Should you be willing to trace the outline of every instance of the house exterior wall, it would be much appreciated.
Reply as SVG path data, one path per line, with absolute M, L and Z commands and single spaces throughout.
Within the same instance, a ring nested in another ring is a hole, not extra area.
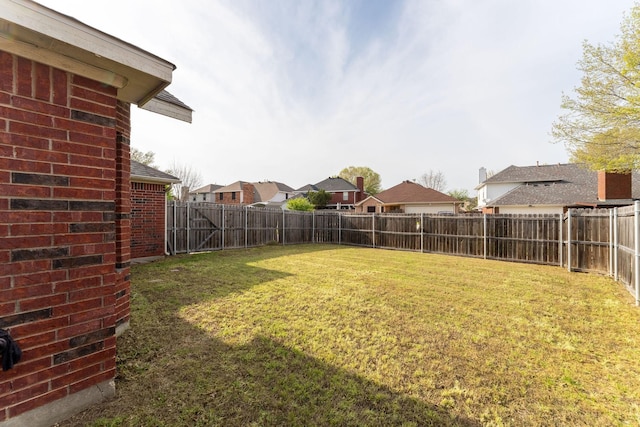
M 289 193 L 284 191 L 278 191 L 271 199 L 266 202 L 270 202 L 277 203 L 283 202 L 289 198 L 293 193 Z
M 197 202 L 206 202 L 213 203 L 217 202 L 215 193 L 211 192 L 212 193 L 200 193 L 192 194 L 190 197 L 190 201 Z
M 405 205 L 403 209 L 405 213 L 409 213 L 413 214 L 418 213 L 432 214 L 436 214 L 444 212 L 451 213 L 457 213 L 456 209 L 454 204 L 431 204 L 427 205 Z
M 334 205 L 332 206 L 343 205 L 352 205 L 356 203 L 356 197 L 357 191 L 351 190 L 346 191 L 347 195 L 346 201 L 344 195 L 345 191 L 333 192 L 331 193 L 332 197 L 328 203 L 328 205 Z
M 522 206 L 500 206 L 498 212 L 500 214 L 534 214 L 538 215 L 545 214 L 563 214 L 565 209 L 561 206 L 534 206 L 530 207 Z
M 139 258 L 164 256 L 165 252 L 165 240 L 166 200 L 165 185 L 161 184 L 153 183 L 131 182 L 131 258 L 135 259 Z
M 371 198 L 367 200 L 366 200 L 361 204 L 357 206 L 356 205 L 355 212 L 358 213 L 371 213 L 369 208 L 371 208 L 375 209 L 374 213 L 381 213 L 382 211 L 382 207 L 378 201 L 372 198 Z
M 511 190 L 523 184 L 519 183 L 497 183 L 493 184 L 486 184 L 478 189 L 477 197 L 478 199 L 478 207 L 481 208 L 487 204 Z
M 440 204 L 420 204 L 404 205 L 400 204 L 384 206 L 375 199 L 371 198 L 356 207 L 356 213 L 371 213 L 369 210 L 370 207 L 375 208 L 375 213 L 389 213 L 395 211 L 414 214 L 418 213 L 435 214 L 446 212 L 457 213 L 456 205 L 452 204 L 448 204 L 444 203 Z
M 248 183 L 244 183 L 242 186 L 242 191 L 239 190 L 235 191 L 228 191 L 224 192 L 216 191 L 213 203 L 232 205 L 246 205 L 254 203 L 254 192 L 255 188 L 252 184 Z
M 116 89 L 0 50 L 0 328 L 8 330 L 23 352 L 20 362 L 0 376 L 0 425 L 5 421 L 18 419 L 90 388 L 100 387 L 102 398 L 115 393 L 116 331 L 126 326 L 129 320 L 130 238 L 129 104 L 117 102 Z M 55 422 L 58 413 L 49 414 L 45 422 Z

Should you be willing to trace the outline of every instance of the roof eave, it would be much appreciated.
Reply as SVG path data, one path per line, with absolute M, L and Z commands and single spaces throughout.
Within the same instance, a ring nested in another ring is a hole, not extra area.
M 179 179 L 174 179 L 176 180 L 170 179 L 158 178 L 146 176 L 136 175 L 132 174 L 130 177 L 131 182 L 148 183 L 166 184 L 167 185 L 180 183 L 182 181 Z
M 192 123 L 192 110 L 156 98 L 152 98 L 140 108 L 186 122 Z
M 143 107 L 161 91 L 171 83 L 172 75 L 175 65 L 137 47 L 84 24 L 73 18 L 59 13 L 29 0 L 5 0 L 0 11 L 0 49 L 7 52 L 109 85 L 117 88 L 117 99 Z

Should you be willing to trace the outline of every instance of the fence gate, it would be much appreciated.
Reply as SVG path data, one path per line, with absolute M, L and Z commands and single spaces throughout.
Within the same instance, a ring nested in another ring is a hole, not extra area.
M 172 254 L 212 250 L 222 248 L 224 233 L 222 215 L 224 211 L 208 203 L 169 202 L 167 209 L 167 251 Z

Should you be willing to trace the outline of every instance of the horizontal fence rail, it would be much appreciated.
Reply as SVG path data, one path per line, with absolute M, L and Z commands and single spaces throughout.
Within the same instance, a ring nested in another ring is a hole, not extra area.
M 273 244 L 327 243 L 434 253 L 508 261 L 562 266 L 571 271 L 597 272 L 610 275 L 625 285 L 640 304 L 640 205 L 609 209 L 569 209 L 565 215 L 531 215 L 469 214 L 451 215 L 415 214 L 353 214 L 330 210 L 303 212 L 197 202 L 167 202 L 167 252 L 174 254 L 259 246 Z

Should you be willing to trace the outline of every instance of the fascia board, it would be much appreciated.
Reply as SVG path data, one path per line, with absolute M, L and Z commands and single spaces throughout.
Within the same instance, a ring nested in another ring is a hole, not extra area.
M 179 106 L 172 103 L 166 102 L 157 98 L 152 98 L 140 108 L 156 113 L 166 116 L 174 118 L 185 122 L 192 123 L 192 110 L 185 108 Z
M 170 179 L 156 178 L 147 176 L 131 175 L 129 180 L 132 182 L 144 183 L 167 184 L 176 184 L 181 182 L 181 180 L 177 179 L 176 180 Z

